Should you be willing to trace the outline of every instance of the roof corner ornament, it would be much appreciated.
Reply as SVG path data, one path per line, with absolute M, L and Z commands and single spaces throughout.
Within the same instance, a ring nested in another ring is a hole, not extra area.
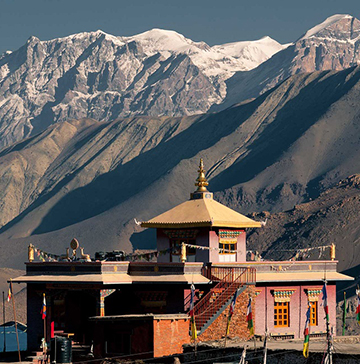
M 207 188 L 206 188 L 209 184 L 205 176 L 205 172 L 203 163 L 203 159 L 200 159 L 199 170 L 198 169 L 199 174 L 197 179 L 196 180 L 195 186 L 197 186 L 198 187 L 196 191 L 197 192 L 208 192 Z

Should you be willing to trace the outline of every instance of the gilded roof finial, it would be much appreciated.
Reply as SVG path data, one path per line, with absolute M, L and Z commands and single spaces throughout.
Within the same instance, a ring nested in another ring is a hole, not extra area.
M 196 180 L 195 186 L 197 186 L 198 187 L 196 191 L 197 192 L 206 192 L 208 191 L 206 187 L 209 185 L 205 176 L 205 172 L 203 163 L 203 159 L 200 159 L 199 170 L 198 169 L 199 174 L 197 179 Z

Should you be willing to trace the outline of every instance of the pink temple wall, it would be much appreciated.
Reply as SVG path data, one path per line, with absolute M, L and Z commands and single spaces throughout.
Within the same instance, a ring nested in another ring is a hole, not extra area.
M 306 284 L 304 285 L 273 286 L 263 287 L 256 286 L 256 291 L 261 293 L 256 296 L 255 301 L 256 308 L 255 313 L 255 334 L 264 336 L 266 325 L 270 334 L 294 334 L 295 338 L 302 338 L 306 319 L 307 299 L 306 289 L 321 289 L 323 284 L 312 285 Z M 274 297 L 271 292 L 277 289 L 283 290 L 286 289 L 296 289 L 291 297 L 289 306 L 290 316 L 290 327 L 274 327 Z M 334 327 L 334 332 L 336 335 L 336 284 L 329 283 L 327 286 L 330 326 Z M 322 293 L 320 293 L 318 300 L 318 326 L 310 326 L 310 333 L 321 332 L 326 332 L 326 327 L 325 316 L 322 301 Z
M 238 236 L 237 241 L 237 247 L 238 253 L 237 251 L 236 261 L 239 262 L 245 262 L 246 260 L 246 233 L 245 231 L 241 231 L 243 232 Z

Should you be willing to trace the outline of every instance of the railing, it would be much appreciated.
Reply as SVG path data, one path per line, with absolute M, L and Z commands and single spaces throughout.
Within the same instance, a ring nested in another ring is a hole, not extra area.
M 255 285 L 256 279 L 256 268 L 234 267 L 220 267 L 206 266 L 202 268 L 202 275 L 214 282 L 219 282 L 225 279 L 230 282 L 233 282 L 239 275 L 243 276 L 244 281 L 241 283 L 254 283 Z
M 220 280 L 218 284 L 207 293 L 198 303 L 194 308 L 194 311 L 197 328 L 201 329 L 213 316 L 217 314 L 222 307 L 227 303 L 239 288 L 245 284 L 250 284 L 255 282 L 256 276 L 256 269 L 252 268 L 239 268 L 237 267 L 227 268 L 208 267 L 203 273 L 207 273 L 207 277 L 214 281 Z
M 229 277 L 225 276 L 223 281 L 221 281 L 213 288 L 196 304 L 194 308 L 194 312 L 195 316 L 199 315 L 202 312 L 211 304 L 210 300 L 211 301 L 214 295 L 214 291 L 217 291 L 222 290 L 228 287 L 230 283 L 229 284 L 230 280 L 227 280 L 232 276 L 232 272 L 228 273 Z

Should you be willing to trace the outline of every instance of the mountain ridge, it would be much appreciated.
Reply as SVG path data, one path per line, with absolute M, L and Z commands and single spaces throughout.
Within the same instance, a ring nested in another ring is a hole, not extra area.
M 227 95 L 220 105 L 213 105 L 210 111 L 217 111 L 222 110 L 238 102 L 256 97 L 282 82 L 292 75 L 324 70 L 343 70 L 360 64 L 360 21 L 349 15 L 334 15 L 318 25 L 312 28 L 295 42 L 284 49 L 278 52 L 257 67 L 246 72 L 239 71 L 226 81 L 227 89 Z
M 282 48 L 280 44 L 268 38 L 254 42 L 234 43 L 230 51 L 210 47 L 203 42 L 195 42 L 173 31 L 155 29 L 130 37 L 117 37 L 101 31 L 80 33 L 61 38 L 42 41 L 32 35 L 19 50 L 0 56 L 0 148 L 39 132 L 55 122 L 87 117 L 106 121 L 127 116 L 145 114 L 152 116 L 170 115 L 175 116 L 199 114 L 207 111 L 213 103 L 220 103 L 226 93 L 225 80 L 237 71 L 253 68 Z M 266 47 L 265 52 L 261 51 L 262 47 Z

